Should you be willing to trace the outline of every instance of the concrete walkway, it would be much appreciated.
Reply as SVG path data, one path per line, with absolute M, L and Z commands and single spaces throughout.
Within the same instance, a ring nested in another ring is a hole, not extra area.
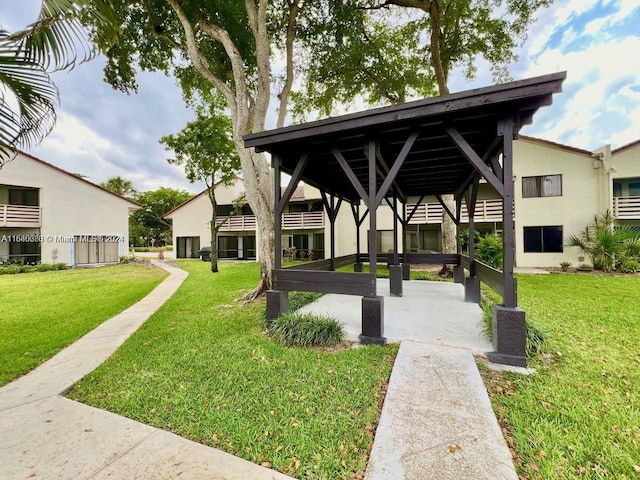
M 403 281 L 403 297 L 389 296 L 389 280 L 377 279 L 377 293 L 384 297 L 384 335 L 389 342 L 400 342 L 400 349 L 394 365 L 366 473 L 366 480 L 456 480 L 460 479 L 487 480 L 518 480 L 510 453 L 491 407 L 488 396 L 472 354 L 482 355 L 493 347 L 482 335 L 482 311 L 478 304 L 464 302 L 464 287 L 450 282 Z M 356 340 L 361 330 L 361 297 L 329 294 L 302 308 L 316 314 L 328 314 L 343 323 L 348 336 Z
M 169 277 L 142 300 L 98 327 L 33 371 L 0 389 L 0 479 L 7 479 L 155 479 L 260 480 L 273 479 L 282 480 L 291 478 L 220 451 L 189 441 L 178 436 L 117 415 L 72 401 L 61 396 L 74 384 L 101 364 L 150 316 L 177 290 L 188 274 L 184 271 L 161 262 L 152 262 L 170 273 Z

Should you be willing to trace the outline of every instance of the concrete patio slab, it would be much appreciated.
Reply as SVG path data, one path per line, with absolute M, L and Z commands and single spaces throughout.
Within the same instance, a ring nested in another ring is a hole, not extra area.
M 494 350 L 491 344 L 482 334 L 482 311 L 478 304 L 464 302 L 464 289 L 462 285 L 449 282 L 425 281 L 403 281 L 403 297 L 397 297 L 389 295 L 389 281 L 385 279 L 378 279 L 377 287 L 378 295 L 384 296 L 384 335 L 389 342 L 399 342 L 403 340 L 411 340 L 468 349 L 476 353 L 482 354 Z M 327 294 L 299 310 L 328 315 L 339 320 L 344 326 L 349 339 L 357 341 L 361 330 L 361 297 L 348 295 Z

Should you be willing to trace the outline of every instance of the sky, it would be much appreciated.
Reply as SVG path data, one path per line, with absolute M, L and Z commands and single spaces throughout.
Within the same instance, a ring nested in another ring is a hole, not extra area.
M 636 0 L 556 0 L 552 7 L 540 11 L 534 24 L 530 27 L 527 39 L 517 52 L 519 59 L 508 68 L 514 80 L 563 71 L 568 72 L 562 93 L 554 96 L 553 104 L 540 110 L 535 116 L 532 125 L 524 127 L 520 133 L 591 151 L 607 143 L 615 148 L 640 139 L 640 18 L 640 2 Z M 196 194 L 203 190 L 203 183 L 189 184 L 180 167 L 169 165 L 166 160 L 172 156 L 158 141 L 162 136 L 180 131 L 195 115 L 184 106 L 181 92 L 174 80 L 159 73 L 141 73 L 138 78 L 139 92 L 130 96 L 114 90 L 103 79 L 104 58 L 99 58 L 67 72 L 56 72 L 53 78 L 60 91 L 61 104 L 55 129 L 42 143 L 27 151 L 33 155 L 68 171 L 86 175 L 88 180 L 99 183 L 117 175 L 129 180 L 139 192 L 163 187 L 182 188 Z M 0 25 L 10 31 L 24 27 L 37 17 L 41 0 L 0 0 Z M 450 91 L 454 92 L 491 85 L 493 81 L 488 66 L 479 61 L 477 78 L 467 82 L 461 72 L 453 71 L 450 76 Z M 275 128 L 275 115 L 269 115 L 267 128 Z M 362 107 L 345 105 L 342 111 L 351 112 Z

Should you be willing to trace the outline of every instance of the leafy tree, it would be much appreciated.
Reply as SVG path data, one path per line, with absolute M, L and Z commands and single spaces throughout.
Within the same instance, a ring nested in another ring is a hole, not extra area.
M 272 96 L 272 83 L 275 79 L 272 70 L 272 55 L 275 36 L 279 38 L 288 63 L 279 79 L 278 97 L 280 126 L 286 117 L 289 94 L 293 84 L 293 48 L 299 13 L 305 9 L 310 0 L 246 0 L 242 2 L 234 0 L 197 0 L 186 2 L 178 0 L 111 0 L 122 30 L 121 41 L 107 49 L 108 62 L 105 72 L 105 79 L 116 88 L 128 92 L 136 90 L 136 69 L 157 70 L 176 75 L 188 100 L 220 96 L 229 112 L 233 125 L 233 140 L 241 162 L 248 201 L 255 215 L 260 233 L 259 256 L 262 263 L 262 278 L 260 286 L 246 298 L 256 297 L 271 287 L 271 274 L 274 263 L 273 191 L 273 174 L 266 155 L 244 147 L 242 135 L 263 130 Z M 102 29 L 98 25 L 95 38 L 101 46 L 108 46 L 108 39 L 103 41 Z
M 137 192 L 130 181 L 118 176 L 110 178 L 105 182 L 103 182 L 99 185 L 110 191 L 127 198 L 133 198 Z
M 134 200 L 142 205 L 142 208 L 131 213 L 130 218 L 130 236 L 134 245 L 138 245 L 141 238 L 146 246 L 150 244 L 156 246 L 165 245 L 170 242 L 172 224 L 170 220 L 164 218 L 164 215 L 189 199 L 193 196 L 187 191 L 163 187 L 156 189 L 158 190 L 136 193 L 134 196 Z
M 188 180 L 192 183 L 196 181 L 202 181 L 206 184 L 208 197 L 212 207 L 212 216 L 210 224 L 211 242 L 211 272 L 218 272 L 217 235 L 224 222 L 218 221 L 215 188 L 220 185 L 230 185 L 237 180 L 237 174 L 240 169 L 240 161 L 232 137 L 232 126 L 231 121 L 227 116 L 213 114 L 208 116 L 201 110 L 195 120 L 187 124 L 184 129 L 177 134 L 164 136 L 160 141 L 169 149 L 173 149 L 176 158 L 168 159 L 168 163 L 183 166 Z
M 578 235 L 572 234 L 567 238 L 565 245 L 578 248 L 581 253 L 590 257 L 594 268 L 609 272 L 625 262 L 640 259 L 640 233 L 635 229 L 626 225 L 616 226 L 615 218 L 609 209 L 603 213 L 595 216 L 590 224 Z
M 89 33 L 82 20 L 101 26 L 105 45 L 113 43 L 117 39 L 118 30 L 108 0 L 43 0 L 38 19 L 24 29 L 13 33 L 0 29 L 0 87 L 4 90 L 0 102 L 0 167 L 12 158 L 14 147 L 25 148 L 41 141 L 52 129 L 55 124 L 57 108 L 59 104 L 58 90 L 48 74 L 52 71 L 70 70 L 77 64 L 92 60 L 100 50 L 88 38 Z

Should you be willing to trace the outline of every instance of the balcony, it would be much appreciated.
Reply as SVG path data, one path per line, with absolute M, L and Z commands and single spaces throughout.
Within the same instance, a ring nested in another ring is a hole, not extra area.
M 495 200 L 478 200 L 476 203 L 475 214 L 474 218 L 475 222 L 502 222 L 502 200 L 497 199 Z M 442 217 L 443 209 L 440 203 L 435 203 L 420 204 L 417 209 L 409 224 L 438 224 L 442 222 Z M 468 223 L 468 213 L 463 201 L 461 213 L 461 222 Z M 409 215 L 415 206 L 415 204 L 408 204 L 406 207 L 406 214 Z
M 621 220 L 635 220 L 640 219 L 640 197 L 634 196 L 636 197 L 613 197 L 613 213 L 615 218 Z
M 287 230 L 312 229 L 319 229 L 324 227 L 324 214 L 320 211 L 312 212 L 288 213 L 282 214 L 282 229 Z M 256 231 L 256 220 L 254 215 L 237 215 L 228 217 L 218 217 L 219 222 L 226 220 L 220 229 L 221 232 L 236 231 Z
M 42 210 L 40 206 L 32 206 L 14 205 L 0 204 L 0 227 L 36 228 L 41 227 L 42 218 Z

